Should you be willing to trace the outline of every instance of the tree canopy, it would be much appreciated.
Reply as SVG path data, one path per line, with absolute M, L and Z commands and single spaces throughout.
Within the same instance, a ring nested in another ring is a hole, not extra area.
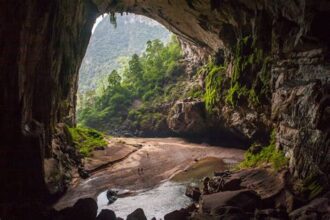
M 88 91 L 80 98 L 78 112 L 78 122 L 86 126 L 103 130 L 116 126 L 124 121 L 127 117 L 134 101 L 139 99 L 143 104 L 149 103 L 158 98 L 166 95 L 165 88 L 168 83 L 174 81 L 177 77 L 176 71 L 181 67 L 178 61 L 182 56 L 181 49 L 177 38 L 173 36 L 170 41 L 166 45 L 159 40 L 147 41 L 146 49 L 140 56 L 135 54 L 126 62 L 122 62 L 122 66 L 108 74 L 107 82 L 99 85 L 99 93 Z

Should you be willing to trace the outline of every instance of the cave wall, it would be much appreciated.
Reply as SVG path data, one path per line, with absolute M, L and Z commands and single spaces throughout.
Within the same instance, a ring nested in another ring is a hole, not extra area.
M 194 45 L 193 50 L 197 61 L 206 54 L 222 54 L 229 63 L 234 63 L 234 47 L 239 39 L 249 36 L 256 40 L 256 45 L 272 58 L 269 74 L 272 94 L 267 108 L 266 117 L 271 120 L 277 132 L 277 145 L 285 150 L 290 158 L 292 172 L 303 178 L 313 173 L 322 174 L 328 178 L 329 162 L 329 121 L 329 33 L 326 22 L 329 18 L 330 5 L 328 1 L 296 0 L 298 1 L 246 0 L 199 1 L 195 0 L 122 0 L 118 1 L 100 0 L 80 0 L 66 1 L 62 0 L 46 1 L 37 0 L 13 1 L 0 1 L 0 55 L 0 130 L 1 138 L 0 165 L 1 201 L 8 201 L 19 198 L 36 198 L 37 194 L 44 195 L 45 188 L 43 167 L 44 159 L 59 157 L 54 152 L 52 141 L 56 136 L 55 128 L 59 122 L 74 123 L 74 104 L 77 87 L 78 70 L 89 40 L 93 23 L 97 15 L 106 12 L 129 12 L 145 15 L 162 23 L 189 45 Z M 233 73 L 228 65 L 228 78 Z M 241 113 L 241 118 L 246 118 L 247 114 Z
M 1 140 L 0 145 L 0 203 L 7 202 L 28 201 L 32 199 L 42 199 L 48 190 L 44 181 L 44 158 L 53 158 L 60 160 L 53 152 L 52 142 L 55 136 L 55 128 L 58 122 L 74 123 L 74 103 L 76 95 L 78 71 L 90 38 L 92 26 L 97 15 L 96 6 L 87 0 L 59 1 L 24 0 L 26 1 L 0 1 L 1 16 L 0 21 L 0 127 Z

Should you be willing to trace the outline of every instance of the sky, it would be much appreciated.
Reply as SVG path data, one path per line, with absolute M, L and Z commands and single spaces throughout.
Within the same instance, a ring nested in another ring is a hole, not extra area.
M 92 34 L 93 34 L 98 24 L 104 19 L 107 14 L 102 14 L 104 15 L 99 16 L 96 20 L 95 22 L 92 30 Z

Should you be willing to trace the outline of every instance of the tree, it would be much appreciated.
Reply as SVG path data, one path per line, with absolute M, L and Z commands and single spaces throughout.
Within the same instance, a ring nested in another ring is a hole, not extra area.
M 121 77 L 118 73 L 117 70 L 113 70 L 109 76 L 108 77 L 108 87 L 110 88 L 114 88 L 120 85 L 121 81 Z

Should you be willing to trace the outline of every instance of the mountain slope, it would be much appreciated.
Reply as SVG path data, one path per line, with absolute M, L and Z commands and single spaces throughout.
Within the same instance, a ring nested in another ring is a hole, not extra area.
M 129 14 L 123 16 L 117 15 L 117 27 L 115 28 L 110 22 L 109 16 L 105 16 L 101 22 L 97 26 L 92 36 L 85 56 L 80 69 L 79 92 L 84 92 L 88 90 L 96 88 L 97 80 L 101 80 L 114 69 L 118 67 L 117 58 L 124 56 L 130 56 L 135 53 L 140 54 L 145 48 L 146 42 L 149 40 L 159 39 L 166 42 L 169 38 L 170 32 L 156 22 L 146 17 Z

